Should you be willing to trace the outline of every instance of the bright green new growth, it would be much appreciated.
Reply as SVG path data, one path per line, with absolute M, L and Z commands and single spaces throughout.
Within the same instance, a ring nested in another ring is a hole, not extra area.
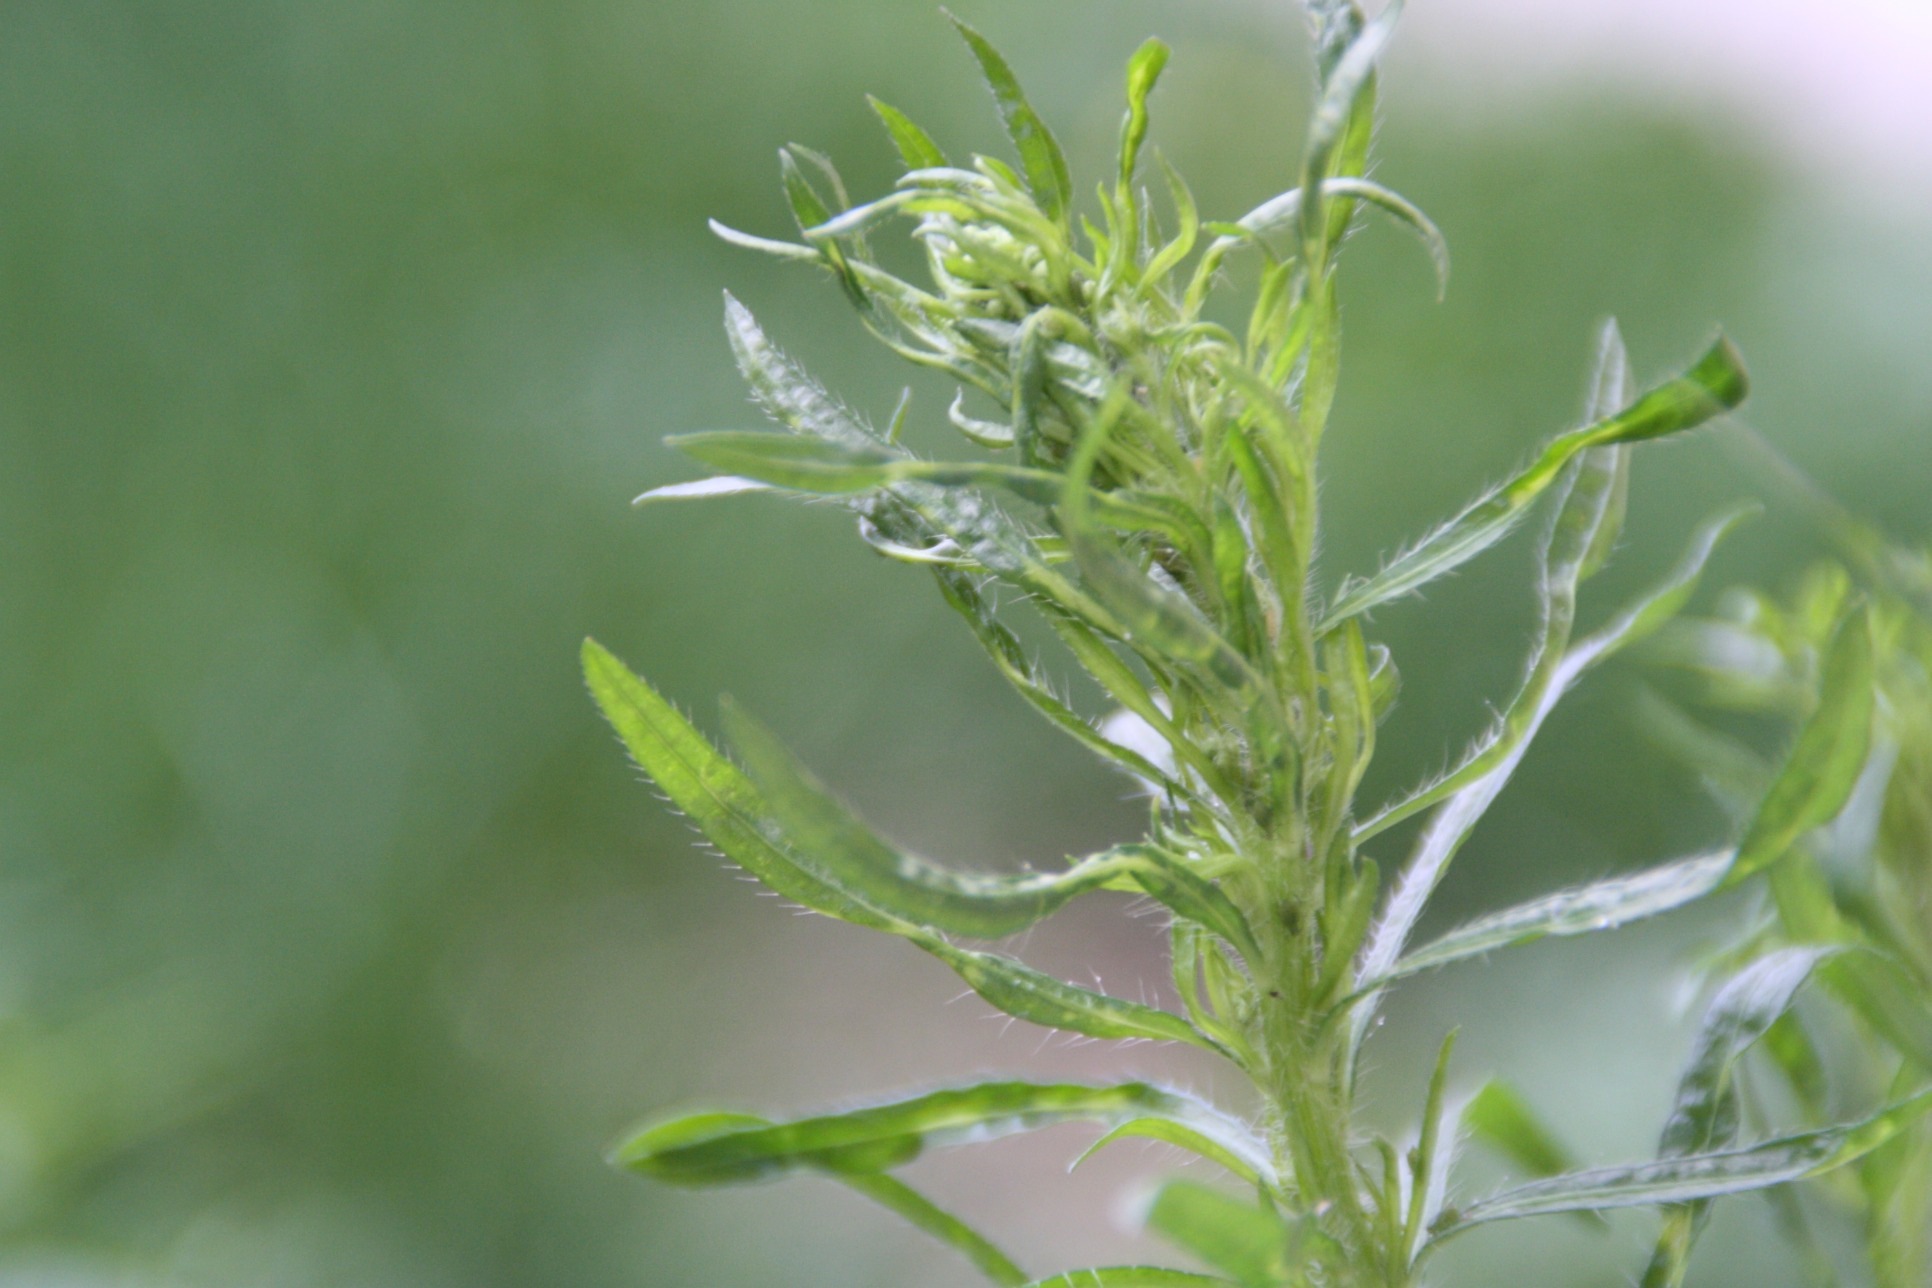
M 995 460 L 926 461 L 898 442 L 904 404 L 883 433 L 821 389 L 728 297 L 726 331 L 755 398 L 783 431 L 692 434 L 672 441 L 720 476 L 648 492 L 641 501 L 768 491 L 836 499 L 877 552 L 927 569 L 1004 677 L 1052 723 L 1144 785 L 1155 808 L 1147 836 L 1044 875 L 964 874 L 886 842 L 829 793 L 748 715 L 726 709 L 735 763 L 602 647 L 585 644 L 590 689 L 640 765 L 730 860 L 799 905 L 908 940 L 1010 1016 L 1079 1036 L 1186 1042 L 1227 1059 L 1255 1084 L 1263 1110 L 1251 1125 L 1165 1088 L 983 1084 L 791 1123 L 712 1113 L 658 1123 L 617 1148 L 618 1163 L 670 1183 L 711 1186 L 806 1170 L 838 1177 L 953 1245 L 998 1284 L 1026 1281 L 1011 1259 L 886 1174 L 929 1147 L 1075 1120 L 1179 1146 L 1221 1165 L 1246 1192 L 1173 1181 L 1151 1203 L 1148 1226 L 1213 1270 L 1212 1276 L 1142 1267 L 1070 1272 L 1037 1285 L 1409 1285 L 1442 1237 L 1503 1217 L 1636 1205 L 1687 1205 L 1812 1174 L 1868 1152 L 1926 1105 L 1911 1098 L 1852 1124 L 1735 1148 L 1735 1132 L 1705 1131 L 1658 1163 L 1575 1174 L 1520 1100 L 1498 1088 L 1476 1098 L 1472 1128 L 1546 1178 L 1456 1211 L 1445 1200 L 1462 1107 L 1447 1096 L 1448 1046 L 1430 1082 L 1415 1149 L 1361 1139 L 1352 1113 L 1359 1053 L 1381 992 L 1406 975 L 1544 936 L 1580 934 L 1663 912 L 1748 875 L 1820 806 L 1776 792 L 1740 846 L 1534 901 L 1411 950 L 1408 940 L 1437 884 L 1559 699 L 1592 668 L 1679 612 L 1735 513 L 1700 528 L 1679 565 L 1592 635 L 1574 633 L 1578 594 L 1617 541 L 1632 445 L 1689 429 L 1738 405 L 1747 385 L 1737 353 L 1721 339 L 1682 375 L 1638 394 L 1614 327 L 1604 333 L 1586 422 L 1372 576 L 1347 579 L 1325 600 L 1316 587 L 1317 459 L 1339 373 L 1334 259 L 1361 206 L 1385 211 L 1418 233 L 1443 267 L 1441 236 L 1413 204 L 1365 178 L 1375 111 L 1375 68 L 1400 6 L 1369 22 L 1345 0 L 1310 0 L 1321 82 L 1295 188 L 1231 223 L 1203 224 L 1181 178 L 1161 162 L 1166 214 L 1138 183 L 1152 91 L 1169 53 L 1152 40 L 1131 60 L 1117 172 L 1082 215 L 1064 155 L 996 50 L 955 19 L 995 96 L 1020 167 L 982 156 L 958 167 L 903 112 L 873 103 L 909 170 L 891 195 L 852 207 L 829 161 L 798 148 L 783 154 L 783 180 L 802 241 L 771 241 L 715 226 L 726 240 L 829 271 L 881 343 L 991 401 L 988 415 L 954 401 L 950 421 Z M 1556 509 L 1539 554 L 1541 627 L 1520 691 L 1456 770 L 1399 800 L 1367 809 L 1355 797 L 1398 683 L 1392 658 L 1365 636 L 1365 614 L 1460 566 L 1508 536 L 1546 496 Z M 1178 1012 L 1074 986 L 961 940 L 1000 940 L 1097 889 L 1139 891 L 1167 908 Z M 1120 713 L 1096 724 L 1051 687 L 992 604 L 998 586 L 1038 614 Z M 1259 277 L 1245 330 L 1230 330 L 1208 312 L 1237 254 L 1251 254 Z M 867 238 L 909 219 L 930 280 L 915 286 L 879 265 Z M 1428 813 L 1413 857 L 1385 884 L 1361 845 L 1403 819 Z

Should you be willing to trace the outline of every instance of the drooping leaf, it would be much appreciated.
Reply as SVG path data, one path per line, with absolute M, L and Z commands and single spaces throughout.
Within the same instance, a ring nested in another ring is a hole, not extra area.
M 948 11 L 947 16 L 972 51 L 993 94 L 1009 136 L 1021 160 L 1029 191 L 1044 212 L 1053 220 L 1065 221 L 1073 192 L 1067 162 L 1055 138 L 1029 102 L 1006 60 L 981 34 Z
M 1415 234 L 1429 254 L 1436 274 L 1439 296 L 1446 292 L 1451 269 L 1451 261 L 1447 240 L 1433 220 L 1416 204 L 1400 194 L 1374 181 L 1354 176 L 1336 176 L 1323 181 L 1322 191 L 1325 196 L 1354 198 L 1364 201 L 1386 212 Z
M 1275 1210 L 1186 1178 L 1163 1183 L 1145 1217 L 1146 1228 L 1247 1288 L 1270 1288 L 1288 1281 L 1287 1250 L 1291 1233 Z
M 1385 982 L 1542 938 L 1581 935 L 1611 929 L 1680 908 L 1716 890 L 1734 859 L 1734 850 L 1702 855 L 1631 874 L 1565 890 L 1476 919 L 1403 957 L 1381 982 Z
M 786 260 L 807 262 L 816 264 L 822 262 L 822 255 L 818 250 L 810 246 L 764 238 L 735 229 L 713 218 L 707 222 L 711 232 L 721 240 L 744 249 L 752 250 Z
M 1164 1108 L 1172 1100 L 1168 1092 L 1145 1082 L 1098 1086 L 1007 1081 L 982 1083 L 844 1112 L 774 1124 L 740 1114 L 709 1113 L 683 1116 L 643 1128 L 612 1150 L 612 1163 L 668 1184 L 703 1187 L 758 1181 L 801 1170 L 864 1174 L 884 1172 L 914 1159 L 928 1148 L 983 1141 L 1071 1122 L 1114 1122 Z
M 798 863 L 832 887 L 903 922 L 976 938 L 998 939 L 1027 928 L 1081 894 L 1128 879 L 1175 912 L 1203 924 L 1255 960 L 1260 952 L 1238 908 L 1219 890 L 1152 845 L 1126 845 L 1089 857 L 1057 873 L 985 874 L 959 872 L 908 853 L 877 836 L 801 766 L 772 734 L 729 702 L 725 710 L 728 731 Z
M 1477 1139 L 1518 1166 L 1534 1178 L 1550 1177 L 1574 1169 L 1573 1157 L 1514 1086 L 1493 1078 L 1469 1102 L 1462 1113 L 1462 1122 Z
M 1480 554 L 1508 534 L 1575 456 L 1591 448 L 1643 441 L 1690 429 L 1741 404 L 1749 386 L 1740 357 L 1727 339 L 1721 338 L 1683 375 L 1649 391 L 1625 410 L 1554 439 L 1528 468 L 1487 495 L 1369 579 L 1346 588 L 1331 607 L 1320 629 L 1327 631 L 1346 618 L 1408 594 Z
M 1194 1101 L 1183 1110 L 1171 1105 L 1159 1113 L 1133 1118 L 1116 1125 L 1079 1156 L 1072 1166 L 1077 1167 L 1109 1144 L 1129 1138 L 1156 1140 L 1182 1148 L 1217 1164 L 1254 1186 L 1278 1193 L 1281 1188 L 1265 1144 L 1243 1124 L 1207 1104 Z
M 1106 1040 L 1133 1040 L 1178 1041 L 1222 1054 L 1220 1047 L 1179 1016 L 1163 1010 L 1072 985 L 1038 971 L 1004 955 L 963 949 L 927 932 L 912 931 L 907 938 L 951 967 L 979 996 L 1004 1013 L 1029 1023 Z
M 1028 1282 L 1028 1276 L 1005 1253 L 966 1223 L 932 1203 L 923 1194 L 887 1173 L 834 1173 L 839 1182 L 895 1213 L 910 1224 L 960 1252 L 991 1282 L 1004 1288 L 1015 1288 Z
M 1461 1209 L 1445 1212 L 1432 1235 L 1435 1244 L 1465 1230 L 1493 1221 L 1568 1212 L 1687 1203 L 1766 1188 L 1824 1173 L 1855 1160 L 1889 1140 L 1932 1108 L 1932 1091 L 1927 1091 L 1852 1123 L 1783 1137 L 1745 1148 L 1567 1174 L 1517 1187 Z
M 868 95 L 868 102 L 885 126 L 908 169 L 914 171 L 949 167 L 949 163 L 944 153 L 926 132 L 899 110 L 875 97 Z
M 1876 665 L 1868 613 L 1852 612 L 1838 630 L 1826 654 L 1817 706 L 1800 730 L 1795 745 L 1771 785 L 1739 847 L 1738 859 L 1728 879 L 1735 883 L 1779 860 L 1807 831 L 1830 821 L 1844 807 L 1856 786 L 1870 746 L 1875 697 Z

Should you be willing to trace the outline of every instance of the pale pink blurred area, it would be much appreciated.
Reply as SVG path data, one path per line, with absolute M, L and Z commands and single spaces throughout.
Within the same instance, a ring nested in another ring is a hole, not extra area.
M 1395 57 L 1457 99 L 1520 104 L 1546 98 L 1554 91 L 1601 89 L 1656 95 L 1665 105 L 1716 113 L 1724 122 L 1759 134 L 1774 152 L 1809 171 L 1804 178 L 1842 185 L 1845 195 L 1903 200 L 1932 209 L 1932 0 L 1412 0 Z M 1409 93 L 1431 92 L 1412 82 Z

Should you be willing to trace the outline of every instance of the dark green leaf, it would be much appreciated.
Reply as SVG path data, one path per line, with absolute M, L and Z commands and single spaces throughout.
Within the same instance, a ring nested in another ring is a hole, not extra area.
M 914 943 L 952 968 L 979 996 L 1004 1013 L 1029 1023 L 1106 1040 L 1133 1040 L 1178 1041 L 1220 1053 L 1219 1046 L 1192 1027 L 1186 1020 L 1169 1012 L 1072 985 L 1035 970 L 1010 957 L 959 948 L 932 934 L 915 931 L 906 934 Z
M 1029 191 L 1044 212 L 1057 221 L 1065 221 L 1071 199 L 1071 182 L 1067 163 L 1058 143 L 1030 104 L 1007 62 L 985 38 L 953 14 L 946 14 L 972 51 L 993 94 L 1008 133 L 1021 160 Z
M 950 163 L 943 152 L 925 131 L 897 109 L 875 97 L 868 95 L 869 104 L 885 125 L 907 168 L 913 171 L 948 167 Z
M 882 1172 L 910 1161 L 930 1147 L 976 1142 L 1071 1122 L 1114 1122 L 1164 1108 L 1173 1099 L 1168 1092 L 1143 1082 L 1100 1087 L 1082 1085 L 988 1082 L 841 1113 L 776 1124 L 742 1115 L 709 1113 L 681 1117 L 643 1129 L 613 1149 L 613 1163 L 666 1183 L 694 1187 L 738 1184 L 803 1170 L 861 1174 Z
M 1033 924 L 1081 894 L 1128 878 L 1176 912 L 1205 925 L 1253 958 L 1259 953 L 1237 908 L 1216 888 L 1152 846 L 1124 846 L 1088 858 L 1061 872 L 1013 875 L 960 873 L 906 852 L 881 839 L 805 770 L 770 732 L 729 703 L 725 712 L 729 734 L 784 834 L 788 852 L 819 879 L 869 907 L 883 910 L 903 922 L 981 939 L 1004 938 Z
M 1456 1145 L 1458 1111 L 1447 1105 L 1445 1098 L 1448 1069 L 1458 1033 L 1451 1029 L 1442 1042 L 1427 1091 L 1418 1142 L 1410 1156 L 1411 1188 L 1403 1246 L 1410 1263 L 1419 1255 L 1427 1227 L 1439 1212 L 1447 1192 L 1448 1176 Z

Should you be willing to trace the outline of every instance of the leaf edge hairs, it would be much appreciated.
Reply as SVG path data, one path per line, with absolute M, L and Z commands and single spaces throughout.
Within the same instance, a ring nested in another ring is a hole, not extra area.
M 830 160 L 796 145 L 781 151 L 781 175 L 799 239 L 776 241 L 712 224 L 725 241 L 827 271 L 873 335 L 900 356 L 959 384 L 950 421 L 993 459 L 927 461 L 900 443 L 905 400 L 882 432 L 817 385 L 728 294 L 726 332 L 755 399 L 782 430 L 684 435 L 671 440 L 715 475 L 645 493 L 640 503 L 762 492 L 827 499 L 850 510 L 874 551 L 927 570 L 1001 674 L 1046 719 L 1143 786 L 1151 804 L 1148 835 L 1046 874 L 965 873 L 893 847 L 835 798 L 746 712 L 725 710 L 735 761 L 603 646 L 586 640 L 582 662 L 592 694 L 637 763 L 728 859 L 804 908 L 905 939 L 1016 1019 L 1091 1038 L 1184 1042 L 1229 1061 L 1254 1083 L 1262 1109 L 1251 1123 L 1170 1087 L 989 1082 L 780 1123 L 744 1113 L 687 1113 L 648 1124 L 614 1148 L 614 1163 L 668 1184 L 702 1187 L 814 1172 L 853 1187 L 955 1249 L 995 1284 L 1108 1288 L 1169 1284 L 1409 1286 L 1444 1238 L 1501 1218 L 1647 1204 L 1672 1212 L 1837 1167 L 1875 1148 L 1928 1105 L 1918 1090 L 1838 1125 L 1737 1148 L 1734 1134 L 1678 1132 L 1690 1145 L 1636 1168 L 1575 1170 L 1557 1139 L 1502 1082 L 1463 1102 L 1447 1094 L 1452 1032 L 1429 1079 L 1414 1147 L 1364 1135 L 1354 1116 L 1356 1070 L 1381 995 L 1407 976 L 1541 937 L 1583 934 L 1666 912 L 1760 872 L 1787 835 L 1747 832 L 1733 845 L 1493 914 L 1416 950 L 1408 942 L 1437 884 L 1559 699 L 1594 666 L 1653 633 L 1685 605 L 1713 549 L 1746 513 L 1721 514 L 1698 529 L 1679 564 L 1590 636 L 1573 630 L 1580 587 L 1603 566 L 1622 526 L 1631 450 L 1730 412 L 1748 391 L 1741 358 L 1721 336 L 1679 376 L 1639 394 L 1614 323 L 1602 333 L 1585 424 L 1553 438 L 1521 469 L 1371 575 L 1316 593 L 1317 459 L 1339 372 L 1336 254 L 1358 216 L 1380 211 L 1414 232 L 1446 275 L 1442 234 L 1413 202 L 1367 178 L 1379 67 L 1401 5 L 1369 18 L 1350 0 L 1308 0 L 1320 81 L 1294 187 L 1231 223 L 1203 222 L 1181 177 L 1157 155 L 1167 210 L 1140 185 L 1151 95 L 1170 53 L 1151 39 L 1130 60 L 1117 174 L 1081 215 L 1064 154 L 997 49 L 949 13 L 990 88 L 1019 165 L 980 155 L 960 167 L 897 107 L 872 103 L 908 170 L 889 195 L 854 206 Z M 1113 1266 L 1033 1278 L 992 1242 L 890 1174 L 927 1149 L 1070 1121 L 1166 1142 L 1218 1164 L 1240 1189 L 1170 1180 L 1148 1206 L 1148 1226 L 1212 1272 Z M 1376 809 L 1355 796 L 1399 682 L 1393 659 L 1364 632 L 1367 615 L 1496 546 L 1546 500 L 1554 512 L 1538 549 L 1541 625 L 1517 695 L 1453 770 Z M 1168 909 L 1178 1013 L 1072 985 L 970 942 L 1004 939 L 1091 890 L 1134 890 Z M 1036 615 L 1120 712 L 1092 721 L 1050 685 L 993 601 L 997 592 Z M 1533 1174 L 1528 1185 L 1453 1210 L 1445 1200 L 1453 1154 L 1466 1130 Z M 917 287 L 880 267 L 869 240 L 907 219 L 932 281 Z M 1260 264 L 1244 334 L 1208 314 L 1238 255 Z M 1414 852 L 1386 888 L 1365 842 L 1425 814 Z M 1811 962 L 1753 993 L 1763 1023 L 1763 994 L 1789 1005 Z M 1712 1068 L 1730 1069 L 1736 1043 L 1713 1037 Z

